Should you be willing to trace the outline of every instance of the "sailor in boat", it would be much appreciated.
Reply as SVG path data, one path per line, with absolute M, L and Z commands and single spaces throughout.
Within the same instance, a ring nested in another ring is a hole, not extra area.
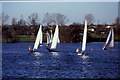
M 31 46 L 30 45 L 28 49 L 32 54 L 33 50 Z
M 46 47 L 47 47 L 52 43 L 47 44 L 46 42 Z
M 40 43 L 38 47 L 43 45 L 41 44 Z
M 77 53 L 80 53 L 80 51 L 78 47 L 76 50 Z
M 50 45 L 46 43 L 46 47 L 48 47 Z

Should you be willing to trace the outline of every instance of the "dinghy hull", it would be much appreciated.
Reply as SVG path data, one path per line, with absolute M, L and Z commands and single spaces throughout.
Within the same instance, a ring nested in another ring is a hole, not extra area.
M 59 52 L 54 49 L 47 48 L 48 51 L 51 52 Z

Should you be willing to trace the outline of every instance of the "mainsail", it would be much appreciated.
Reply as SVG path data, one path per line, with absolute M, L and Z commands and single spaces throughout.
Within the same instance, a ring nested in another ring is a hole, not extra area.
M 58 36 L 58 43 L 60 43 L 60 40 Z
M 50 30 L 51 34 L 50 41 L 51 44 L 52 42 L 53 37 L 52 30 Z M 58 36 L 58 43 L 60 43 L 60 40 Z
M 111 34 L 111 30 L 110 28 L 109 35 L 108 36 L 105 44 L 107 45 L 110 39 Z
M 53 37 L 52 30 L 50 30 L 51 34 L 50 39 L 50 43 L 52 43 L 52 42 Z
M 52 43 L 50 42 L 51 38 L 50 39 L 50 35 L 47 31 L 47 44 L 48 44 Z
M 58 24 L 55 29 L 55 31 L 52 42 L 50 50 L 51 49 L 55 49 L 57 45 L 59 33 Z
M 83 36 L 82 47 L 82 52 L 84 52 L 86 48 L 86 44 L 87 36 L 87 21 L 85 21 L 85 24 Z
M 111 41 L 109 45 L 109 47 L 113 48 L 114 46 L 114 32 L 113 27 L 111 27 L 112 37 Z
M 38 48 L 39 43 L 42 44 L 42 26 L 40 25 L 39 31 L 38 31 L 36 39 L 33 50 L 35 49 L 39 49 Z
M 109 47 L 113 48 L 114 47 L 114 31 L 112 26 L 110 26 L 110 30 L 105 44 L 104 43 L 103 50 L 106 49 L 107 45 L 109 44 Z M 110 43 L 110 44 L 109 43 Z

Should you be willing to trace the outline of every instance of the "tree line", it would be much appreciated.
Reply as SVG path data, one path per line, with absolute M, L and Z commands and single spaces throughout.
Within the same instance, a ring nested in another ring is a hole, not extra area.
M 57 25 L 62 26 L 66 24 L 69 20 L 66 15 L 64 15 L 60 13 L 48 13 L 44 14 L 43 18 L 40 22 L 40 19 L 37 13 L 32 13 L 32 14 L 28 16 L 26 20 L 23 18 L 23 15 L 20 15 L 20 19 L 18 20 L 17 18 L 13 17 L 11 21 L 11 25 L 15 26 L 16 25 L 22 26 L 29 25 L 27 26 L 31 25 L 35 26 L 41 24 L 46 26 L 53 25 L 59 24 Z M 93 24 L 93 23 L 95 20 L 94 16 L 91 14 L 86 14 L 84 17 L 85 20 L 87 20 L 88 24 Z M 9 16 L 3 12 L 2 15 L 2 26 L 5 26 L 7 21 L 9 18 Z
M 18 19 L 14 17 L 14 19 L 13 17 L 11 23 L 14 27 L 16 25 L 23 26 L 28 25 L 28 26 L 32 25 L 35 26 L 40 24 L 47 25 L 47 26 L 50 25 L 57 25 L 55 24 L 62 25 L 66 25 L 64 24 L 70 20 L 67 18 L 68 17 L 60 13 L 51 13 L 53 14 L 49 13 L 46 13 L 43 18 L 41 22 L 37 13 L 32 13 L 31 16 L 30 14 L 26 20 L 23 18 L 23 15 L 20 16 L 20 20 L 16 20 Z M 9 16 L 7 14 L 3 13 L 2 16 L 2 26 L 5 26 L 7 21 L 9 18 Z
M 17 18 L 12 18 L 11 25 L 7 25 L 6 23 L 9 18 L 9 16 L 7 14 L 3 13 L 2 16 L 2 28 L 1 27 L 0 29 L 2 29 L 2 33 L 3 42 L 19 42 L 23 40 L 24 41 L 34 41 L 36 37 L 39 27 L 40 24 L 43 24 L 43 33 L 44 37 L 43 38 L 45 42 L 46 40 L 46 32 L 50 30 L 53 30 L 54 33 L 55 26 L 57 23 L 60 27 L 60 36 L 61 42 L 78 42 L 82 41 L 82 36 L 84 25 L 84 23 L 74 23 L 68 26 L 64 25 L 70 20 L 66 16 L 60 13 L 46 13 L 43 18 L 41 22 L 40 21 L 39 17 L 37 13 L 32 13 L 31 16 L 30 14 L 26 20 L 23 17 L 23 15 L 19 16 L 21 17 L 20 20 L 17 20 Z M 92 28 L 95 30 L 94 32 L 90 31 L 88 31 L 88 41 L 105 41 L 106 38 L 109 30 L 104 28 L 110 24 L 93 24 L 95 20 L 94 16 L 92 14 L 88 14 L 83 17 L 87 20 L 88 26 L 88 30 Z M 120 21 L 118 17 L 115 20 L 114 24 L 111 24 L 111 26 L 116 26 L 114 27 L 115 33 L 115 38 L 116 40 L 120 40 L 120 37 L 117 35 L 120 35 L 119 30 L 120 32 L 120 25 L 119 23 Z M 106 32 L 105 33 L 103 36 L 102 32 Z M 25 35 L 27 36 L 24 36 Z

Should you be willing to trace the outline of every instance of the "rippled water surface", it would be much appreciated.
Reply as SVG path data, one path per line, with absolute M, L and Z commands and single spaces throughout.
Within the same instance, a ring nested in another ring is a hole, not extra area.
M 62 43 L 58 44 L 57 49 L 60 52 L 48 52 L 46 48 L 44 43 L 43 42 L 43 46 L 38 49 L 38 52 L 31 53 L 28 51 L 28 47 L 29 45 L 33 45 L 33 43 L 3 43 L 2 46 L 2 77 L 7 78 L 11 77 L 16 78 L 58 78 L 75 78 L 73 79 L 80 78 L 119 78 L 120 76 L 119 66 L 120 64 L 120 54 L 119 47 L 120 43 L 116 42 L 115 44 L 115 48 L 114 49 L 102 50 L 103 42 L 95 42 L 91 43 L 87 43 L 87 50 L 86 48 L 87 55 L 83 56 L 78 56 L 77 53 L 75 53 L 76 48 L 81 48 L 81 43 Z

